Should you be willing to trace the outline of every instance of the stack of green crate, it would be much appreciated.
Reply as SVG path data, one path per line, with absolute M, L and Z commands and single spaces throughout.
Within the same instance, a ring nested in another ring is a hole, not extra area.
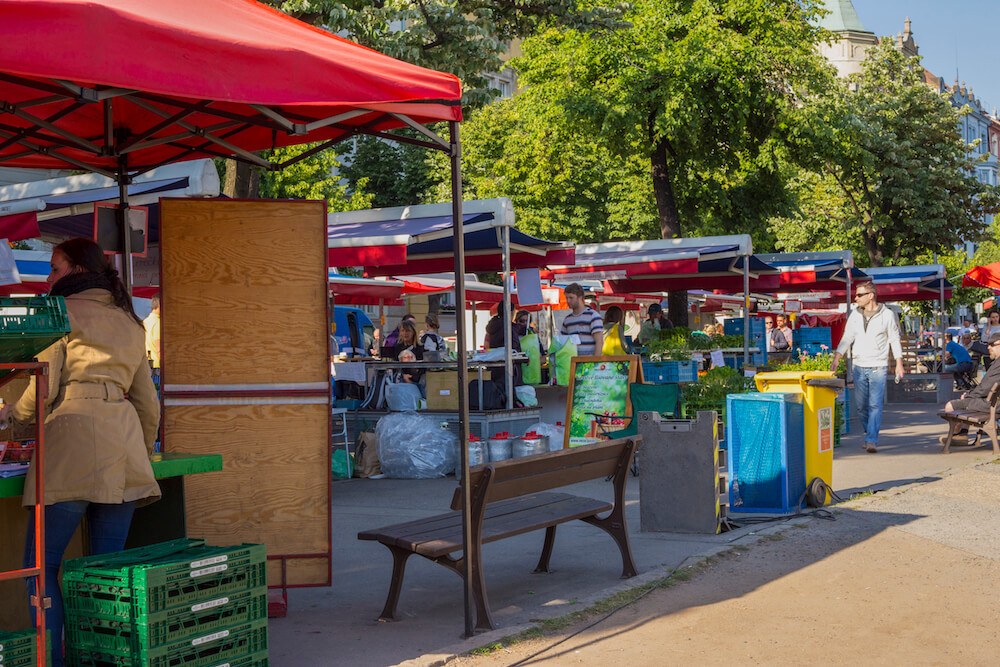
M 37 632 L 33 629 L 11 632 L 0 631 L 0 667 L 37 667 Z M 46 664 L 51 665 L 51 654 L 47 653 Z
M 231 667 L 267 667 L 268 660 L 265 546 L 245 544 L 233 547 L 208 547 L 203 540 L 182 539 L 142 548 L 72 560 L 64 564 L 63 582 L 67 665 L 84 667 L 110 665 L 125 667 L 196 667 L 227 664 Z

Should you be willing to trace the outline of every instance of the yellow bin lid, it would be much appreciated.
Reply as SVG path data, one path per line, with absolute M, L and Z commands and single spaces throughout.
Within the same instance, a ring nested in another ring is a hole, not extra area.
M 770 387 L 779 387 L 786 388 L 791 391 L 800 391 L 804 393 L 806 385 L 812 380 L 837 380 L 836 375 L 833 371 L 781 371 L 775 372 L 756 373 L 755 380 L 758 390 L 762 392 L 768 391 Z

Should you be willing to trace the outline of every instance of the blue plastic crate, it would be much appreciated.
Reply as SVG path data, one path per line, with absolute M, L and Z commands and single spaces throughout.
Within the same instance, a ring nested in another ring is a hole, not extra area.
M 801 355 L 815 356 L 822 354 L 827 354 L 831 353 L 831 349 L 827 346 L 819 343 L 804 343 L 795 347 L 795 352 Z
M 693 361 L 662 361 L 658 362 L 644 361 L 642 364 L 643 378 L 646 383 L 653 384 L 662 384 L 684 382 L 697 382 L 698 363 Z
M 793 347 L 799 347 L 808 344 L 824 345 L 831 348 L 831 327 L 806 327 L 793 330 Z
M 741 370 L 743 366 L 743 353 L 724 353 L 724 364 L 737 370 Z M 767 361 L 766 352 L 762 350 L 755 352 L 751 352 L 749 356 L 751 364 L 756 367 L 763 366 Z
M 728 318 L 723 321 L 724 335 L 743 335 L 744 331 L 744 318 Z M 750 330 L 751 336 L 758 334 L 762 337 L 766 331 L 764 318 L 758 317 L 750 317 Z
M 735 394 L 727 397 L 726 441 L 728 450 L 729 480 L 729 507 L 731 512 L 752 512 L 786 514 L 795 512 L 806 486 L 805 473 L 804 410 L 801 394 L 766 393 Z

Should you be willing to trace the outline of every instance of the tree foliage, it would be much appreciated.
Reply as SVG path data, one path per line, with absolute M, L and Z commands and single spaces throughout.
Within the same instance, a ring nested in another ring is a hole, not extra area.
M 843 241 L 858 248 L 873 266 L 913 261 L 921 254 L 947 253 L 958 243 L 977 240 L 983 234 L 983 214 L 997 210 L 997 189 L 979 183 L 973 174 L 977 162 L 957 132 L 960 113 L 946 98 L 924 84 L 919 58 L 908 58 L 893 47 L 891 39 L 885 39 L 869 52 L 861 73 L 831 87 L 828 94 L 811 100 L 801 110 L 800 133 L 793 138 L 794 155 L 817 176 L 803 178 L 798 192 L 798 213 L 773 225 L 784 249 L 828 248 L 831 240 Z
M 338 212 L 363 209 L 371 206 L 373 196 L 366 192 L 367 181 L 360 181 L 354 190 L 350 192 L 337 173 L 340 164 L 333 150 L 326 150 L 294 163 L 279 171 L 263 173 L 261 180 L 261 197 L 280 199 L 326 200 L 329 212 Z M 275 149 L 270 152 L 269 159 L 277 163 L 284 162 L 309 150 L 313 145 L 305 144 Z
M 546 26 L 561 25 L 584 29 L 617 25 L 622 10 L 611 3 L 579 0 L 266 0 L 271 4 L 296 17 L 324 28 L 398 59 L 432 69 L 453 73 L 463 81 L 464 104 L 475 107 L 494 99 L 496 92 L 490 89 L 485 74 L 503 70 L 502 57 L 512 41 L 529 35 Z

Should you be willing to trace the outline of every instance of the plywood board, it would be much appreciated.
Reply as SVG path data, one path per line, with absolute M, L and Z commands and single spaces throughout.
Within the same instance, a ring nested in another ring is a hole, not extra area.
M 326 297 L 327 283 L 325 206 L 320 202 L 279 202 L 172 200 L 162 201 L 161 253 L 163 382 L 173 384 L 231 384 L 290 382 L 329 381 Z
M 329 537 L 329 455 L 325 444 L 329 427 L 328 408 L 324 405 L 227 405 L 223 406 L 166 406 L 165 427 L 170 435 L 170 450 L 192 453 L 223 453 L 223 471 L 190 476 L 185 482 L 188 532 L 191 537 L 204 537 L 214 544 L 230 544 L 242 541 L 269 544 L 269 554 L 321 553 L 326 551 Z
M 222 454 L 223 471 L 193 476 L 185 481 L 187 533 L 219 545 L 248 542 L 265 543 L 269 556 L 310 556 L 286 561 L 290 584 L 329 584 L 331 539 L 330 514 L 330 417 L 325 204 L 314 202 L 278 202 L 165 200 L 161 208 L 162 378 L 164 389 L 164 444 L 166 451 Z M 271 585 L 279 582 L 280 569 L 269 566 Z

